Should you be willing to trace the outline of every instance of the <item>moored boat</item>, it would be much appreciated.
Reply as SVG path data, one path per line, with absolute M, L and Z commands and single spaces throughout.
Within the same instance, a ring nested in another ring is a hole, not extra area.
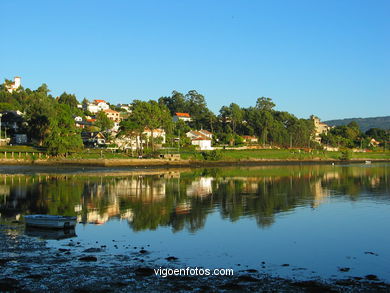
M 52 215 L 42 215 L 36 214 L 38 215 L 28 215 L 24 216 L 25 222 L 27 226 L 44 228 L 59 229 L 70 228 L 75 227 L 77 219 L 77 217 L 62 216 Z

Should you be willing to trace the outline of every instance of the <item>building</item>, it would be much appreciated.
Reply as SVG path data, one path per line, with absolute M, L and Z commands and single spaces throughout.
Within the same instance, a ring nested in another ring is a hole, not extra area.
M 190 113 L 181 113 L 177 112 L 173 118 L 173 121 L 176 122 L 180 120 L 185 121 L 183 122 L 188 122 L 192 121 L 192 119 L 190 115 L 188 114 Z
M 199 137 L 191 140 L 191 144 L 199 147 L 200 150 L 213 150 L 212 146 L 211 145 L 211 139 L 210 139 L 206 137 Z
M 242 136 L 244 142 L 247 143 L 256 143 L 258 142 L 258 138 L 254 136 Z
M 131 135 L 122 136 L 118 137 L 118 135 L 114 140 L 114 142 L 119 148 L 124 149 L 136 150 L 138 147 L 145 146 L 149 143 L 150 139 L 152 136 L 152 132 L 151 130 L 146 128 L 142 134 L 142 137 L 140 136 L 136 133 L 135 132 Z M 159 128 L 153 130 L 153 137 L 157 140 L 156 144 L 162 144 L 166 143 L 166 135 L 165 130 Z
M 132 112 L 131 108 L 131 104 L 117 104 L 117 107 L 123 109 L 125 112 L 130 113 Z
M 103 110 L 103 111 L 109 119 L 115 122 L 119 122 L 118 123 L 121 121 L 120 112 L 115 111 L 111 109 L 105 109 L 107 110 Z
M 21 88 L 21 77 L 16 76 L 15 78 L 14 76 L 14 81 L 12 83 L 8 84 L 6 84 L 7 91 L 11 93 L 15 90 L 17 90 L 20 86 Z
M 97 113 L 101 111 L 108 110 L 109 108 L 109 104 L 104 100 L 94 100 L 92 103 L 88 104 L 87 109 L 89 112 L 93 113 Z
M 376 147 L 380 145 L 380 142 L 376 140 L 373 138 L 372 138 L 369 143 L 369 146 L 374 147 Z
M 197 180 L 191 181 L 191 185 L 187 186 L 186 192 L 187 196 L 196 197 L 204 197 L 208 196 L 212 194 L 212 184 L 213 178 L 211 177 L 201 177 Z
M 87 111 L 88 111 L 93 114 L 98 113 L 100 110 L 98 106 L 92 103 L 90 105 L 89 103 L 87 107 Z
M 327 134 L 327 132 L 332 128 L 326 124 L 322 122 L 319 121 L 321 120 L 317 117 L 313 115 L 310 118 L 312 119 L 314 124 L 315 132 L 314 140 L 319 143 L 321 143 L 321 134 Z
M 212 133 L 207 131 L 208 130 L 201 130 L 199 131 L 190 131 L 186 133 L 186 136 L 191 139 L 191 144 L 199 147 L 200 150 L 211 150 L 213 149 L 211 145 L 212 141 Z
M 206 130 L 202 129 L 198 131 L 200 132 L 198 133 L 200 133 L 205 136 L 211 139 L 212 139 L 213 134 L 210 132 Z
M 166 142 L 166 133 L 164 129 L 163 129 L 158 128 L 153 130 L 153 138 L 157 139 L 160 138 L 161 140 L 160 144 L 165 144 Z M 150 129 L 146 128 L 143 133 L 147 138 L 148 140 L 151 136 L 152 138 L 152 131 Z
M 81 132 L 81 135 L 84 145 L 88 147 L 98 147 L 106 145 L 106 139 L 102 132 Z

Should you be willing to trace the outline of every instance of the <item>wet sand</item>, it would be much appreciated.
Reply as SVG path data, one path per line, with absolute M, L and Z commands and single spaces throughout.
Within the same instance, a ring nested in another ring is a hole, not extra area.
M 180 268 L 187 267 L 180 260 L 170 259 L 161 259 L 153 255 L 147 246 L 135 248 L 127 254 L 121 254 L 115 255 L 106 253 L 104 248 L 97 243 L 95 247 L 83 247 L 77 242 L 77 238 L 69 239 L 64 246 L 58 249 L 49 247 L 46 241 L 24 235 L 24 225 L 20 223 L 0 225 L 0 291 L 21 292 L 165 292 L 390 292 L 390 285 L 378 280 L 373 276 L 368 276 L 364 279 L 354 278 L 339 280 L 298 280 L 278 278 L 266 274 L 257 269 L 249 268 L 234 272 L 234 276 L 217 277 L 213 276 L 205 277 L 171 277 L 163 278 L 155 275 L 154 269 L 161 267 Z

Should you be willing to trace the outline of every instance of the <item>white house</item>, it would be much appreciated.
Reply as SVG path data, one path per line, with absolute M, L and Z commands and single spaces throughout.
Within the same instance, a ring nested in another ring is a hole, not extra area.
M 114 141 L 118 146 L 119 148 L 136 150 L 138 146 L 142 145 L 146 145 L 149 139 L 152 135 L 152 131 L 151 130 L 146 128 L 142 134 L 146 139 L 140 137 L 140 136 L 136 135 L 132 136 L 128 136 L 116 137 Z M 156 138 L 160 138 L 161 136 L 161 141 L 160 143 L 164 144 L 166 141 L 166 135 L 165 130 L 159 128 L 153 130 L 153 137 Z
M 198 137 L 202 135 L 202 134 L 197 131 L 194 131 L 192 130 L 188 132 L 187 131 L 186 136 L 192 140 L 193 139 Z
M 153 130 L 153 138 L 161 138 L 161 143 L 164 144 L 165 144 L 166 140 L 166 135 L 165 130 L 158 128 Z M 150 138 L 152 136 L 152 132 L 151 130 L 146 128 L 143 133 L 148 138 Z
M 212 133 L 206 130 L 202 130 L 198 131 L 190 131 L 186 133 L 186 136 L 190 138 L 191 140 L 191 144 L 194 145 L 198 146 L 200 150 L 211 150 L 213 149 L 211 145 L 212 139 Z
M 180 120 L 187 122 L 193 121 L 192 120 L 192 119 L 190 115 L 188 114 L 190 113 L 181 113 L 177 112 L 173 118 L 173 121 L 176 122 Z
M 98 106 L 92 103 L 87 106 L 87 110 L 91 113 L 98 113 L 100 110 Z
M 244 136 L 242 136 L 244 142 L 247 143 L 256 143 L 258 142 L 258 138 L 254 136 L 250 136 L 246 135 Z
M 131 113 L 132 111 L 130 105 L 131 104 L 119 104 L 116 106 L 122 109 L 128 113 Z
M 206 130 L 202 129 L 198 131 L 200 132 L 200 133 L 209 138 L 212 139 L 213 134 L 210 132 Z
M 108 110 L 109 108 L 109 106 L 107 102 L 103 100 L 95 100 L 87 106 L 87 110 L 92 113 L 97 113 L 103 110 Z
M 206 137 L 199 137 L 191 140 L 191 144 L 194 145 L 199 146 L 199 149 L 202 150 L 213 150 L 212 146 L 211 145 L 211 139 L 210 139 Z
M 192 181 L 191 185 L 187 186 L 186 192 L 187 196 L 205 197 L 212 194 L 212 184 L 213 178 L 211 177 L 200 177 L 200 179 L 198 180 Z
M 10 83 L 12 84 L 6 85 L 6 87 L 8 91 L 8 92 L 12 93 L 13 91 L 18 89 L 21 85 L 21 77 L 16 76 L 15 78 L 14 76 L 14 82 Z

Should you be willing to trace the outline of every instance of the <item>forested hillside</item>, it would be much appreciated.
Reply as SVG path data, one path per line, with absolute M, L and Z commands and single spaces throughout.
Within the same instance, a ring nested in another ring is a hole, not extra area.
M 381 117 L 359 118 L 350 118 L 334 120 L 325 121 L 324 123 L 325 123 L 331 126 L 339 126 L 346 125 L 353 121 L 354 121 L 359 125 L 360 129 L 364 132 L 370 129 L 371 128 L 390 129 L 390 116 L 383 116 L 385 117 Z

